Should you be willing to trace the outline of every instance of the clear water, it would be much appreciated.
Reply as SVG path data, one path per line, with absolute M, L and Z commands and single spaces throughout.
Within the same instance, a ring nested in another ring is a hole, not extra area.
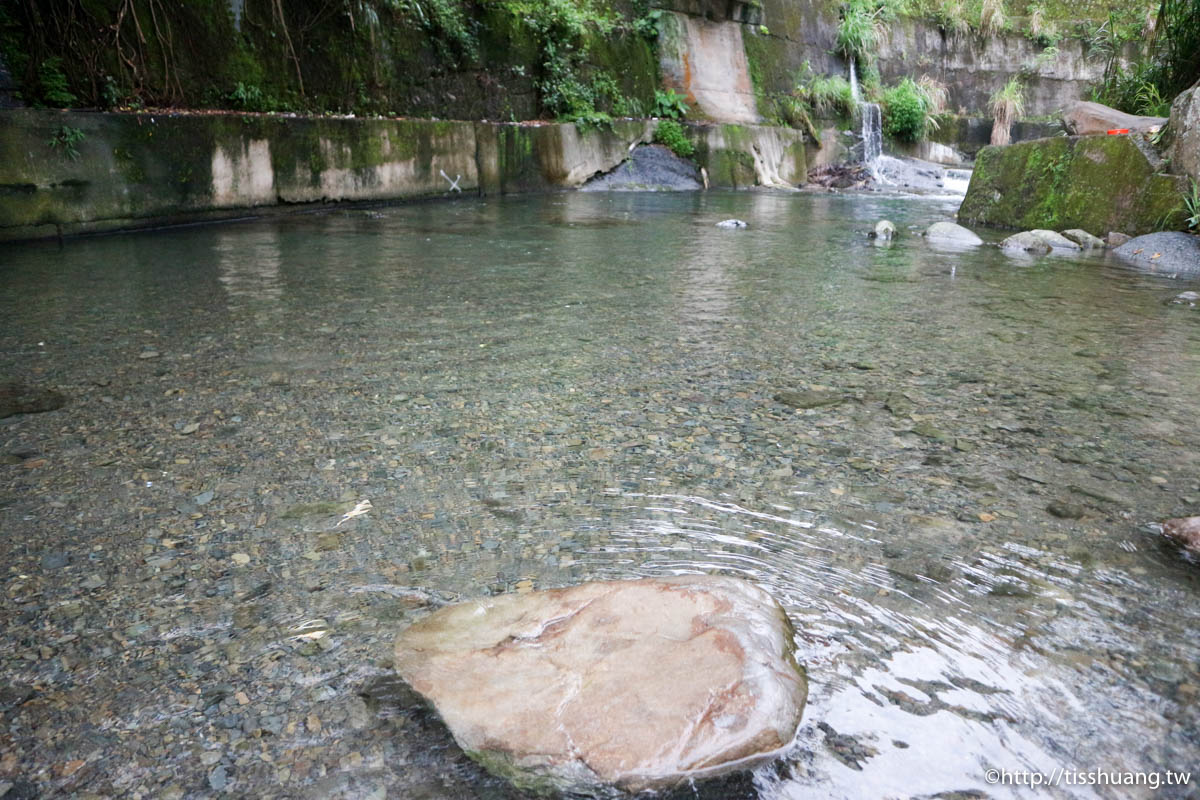
M 939 252 L 910 234 L 882 247 L 864 235 L 883 216 L 906 232 L 954 213 L 947 201 L 865 196 L 703 193 L 677 196 L 575 194 L 351 211 L 3 249 L 0 350 L 5 379 L 60 387 L 71 399 L 65 409 L 0 422 L 0 552 L 4 560 L 0 780 L 27 780 L 46 793 L 168 797 L 522 797 L 480 772 L 390 678 L 390 641 L 428 602 L 612 578 L 710 571 L 743 576 L 772 590 L 794 619 L 812 687 L 804 724 L 790 758 L 710 797 L 907 797 L 959 791 L 990 797 L 1183 797 L 1197 789 L 1069 786 L 1049 790 L 987 783 L 987 770 L 1195 770 L 1200 749 L 1198 565 L 1162 541 L 1151 522 L 1200 510 L 1200 311 L 1162 302 L 1196 283 L 1135 272 L 1099 255 L 1011 261 L 995 248 Z M 838 391 L 844 403 L 799 411 L 772 399 L 782 390 Z M 729 216 L 749 221 L 747 231 L 716 229 Z M 338 524 L 342 514 L 367 499 L 371 510 Z

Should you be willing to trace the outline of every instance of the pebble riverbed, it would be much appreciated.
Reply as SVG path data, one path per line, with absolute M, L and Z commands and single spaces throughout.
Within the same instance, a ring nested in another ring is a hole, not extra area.
M 1152 523 L 1200 510 L 1200 309 L 1164 302 L 1197 282 L 1140 273 L 1100 253 L 1012 260 L 995 248 L 934 250 L 913 233 L 953 214 L 956 201 L 859 195 L 701 193 L 670 195 L 571 194 L 341 211 L 65 242 L 1 246 L 0 363 L 5 381 L 56 389 L 68 398 L 63 409 L 0 419 L 0 797 L 523 798 L 464 758 L 433 717 L 392 676 L 390 646 L 398 629 L 443 601 L 631 576 L 710 572 L 747 576 L 780 597 L 796 625 L 812 691 L 794 753 L 753 776 L 682 794 L 716 798 L 1046 797 L 1197 797 L 1198 774 L 1187 788 L 1061 786 L 1051 791 L 987 783 L 985 770 L 1195 770 L 1200 749 L 1200 566 L 1163 541 Z M 896 242 L 875 244 L 864 234 L 886 216 L 902 231 Z M 714 227 L 729 216 L 750 222 L 744 231 Z

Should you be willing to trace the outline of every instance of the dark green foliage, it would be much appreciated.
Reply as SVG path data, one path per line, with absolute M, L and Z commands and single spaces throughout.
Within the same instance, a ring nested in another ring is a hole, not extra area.
M 471 62 L 479 58 L 479 47 L 477 38 L 460 3 L 455 0 L 384 0 L 384 5 L 394 11 L 407 12 L 409 16 L 416 17 L 433 40 L 440 56 L 449 63 L 457 65 L 460 61 Z
M 669 119 L 664 119 L 659 122 L 654 135 L 654 141 L 668 147 L 677 155 L 682 158 L 689 158 L 693 156 L 695 151 L 694 145 L 687 137 L 683 127 L 679 122 Z
M 561 118 L 601 124 L 611 115 L 639 115 L 648 110 L 657 77 L 657 58 L 653 52 L 659 13 L 640 0 L 244 0 L 237 27 L 228 0 L 6 0 L 0 3 L 0 52 L 27 102 L 119 108 L 146 106 L 232 107 L 240 110 L 318 112 L 498 119 Z
M 39 65 L 38 74 L 42 100 L 48 105 L 55 107 L 69 107 L 76 103 L 78 97 L 69 90 L 67 79 L 62 70 L 62 61 L 60 57 L 55 56 L 46 59 Z
M 228 100 L 233 108 L 250 111 L 267 111 L 266 103 L 261 89 L 256 85 L 247 85 L 239 81 L 228 96 Z
M 906 78 L 897 86 L 884 91 L 882 99 L 883 129 L 885 134 L 901 142 L 915 142 L 923 137 L 926 127 L 926 111 L 924 98 L 916 84 L 910 79 Z
M 1125 67 L 1121 59 L 1121 48 L 1127 42 L 1139 39 L 1140 31 L 1121 26 L 1113 13 L 1090 40 L 1091 53 L 1106 60 L 1104 79 L 1091 90 L 1091 99 L 1130 113 L 1167 116 L 1171 99 L 1200 78 L 1200 3 L 1195 0 L 1161 0 L 1154 34 L 1146 57 Z
M 1163 96 L 1170 98 L 1186 89 L 1200 77 L 1200 4 L 1195 0 L 1161 0 L 1159 12 L 1155 50 L 1162 68 L 1162 74 L 1158 85 Z

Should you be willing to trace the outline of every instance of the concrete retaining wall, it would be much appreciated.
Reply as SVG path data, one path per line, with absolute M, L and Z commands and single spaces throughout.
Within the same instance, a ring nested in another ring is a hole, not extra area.
M 0 241 L 153 226 L 235 216 L 320 202 L 400 200 L 458 195 L 546 191 L 576 188 L 593 176 L 619 166 L 635 144 L 652 140 L 655 120 L 621 121 L 604 130 L 581 130 L 572 124 L 516 124 L 224 114 L 112 114 L 20 109 L 0 113 Z M 692 126 L 688 129 L 713 187 L 790 186 L 804 182 L 806 172 L 804 141 L 798 131 L 762 126 Z

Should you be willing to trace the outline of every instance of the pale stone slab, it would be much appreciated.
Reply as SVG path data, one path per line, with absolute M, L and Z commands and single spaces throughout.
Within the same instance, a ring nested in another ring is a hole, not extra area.
M 413 688 L 432 702 L 462 749 L 490 770 L 529 790 L 589 793 L 614 787 L 629 791 L 663 788 L 748 767 L 775 756 L 791 743 L 801 718 L 807 690 L 804 673 L 794 660 L 793 630 L 782 609 L 766 592 L 742 580 L 718 576 L 681 576 L 672 578 L 590 583 L 578 587 L 482 599 L 441 609 L 402 633 L 396 643 L 396 670 Z

